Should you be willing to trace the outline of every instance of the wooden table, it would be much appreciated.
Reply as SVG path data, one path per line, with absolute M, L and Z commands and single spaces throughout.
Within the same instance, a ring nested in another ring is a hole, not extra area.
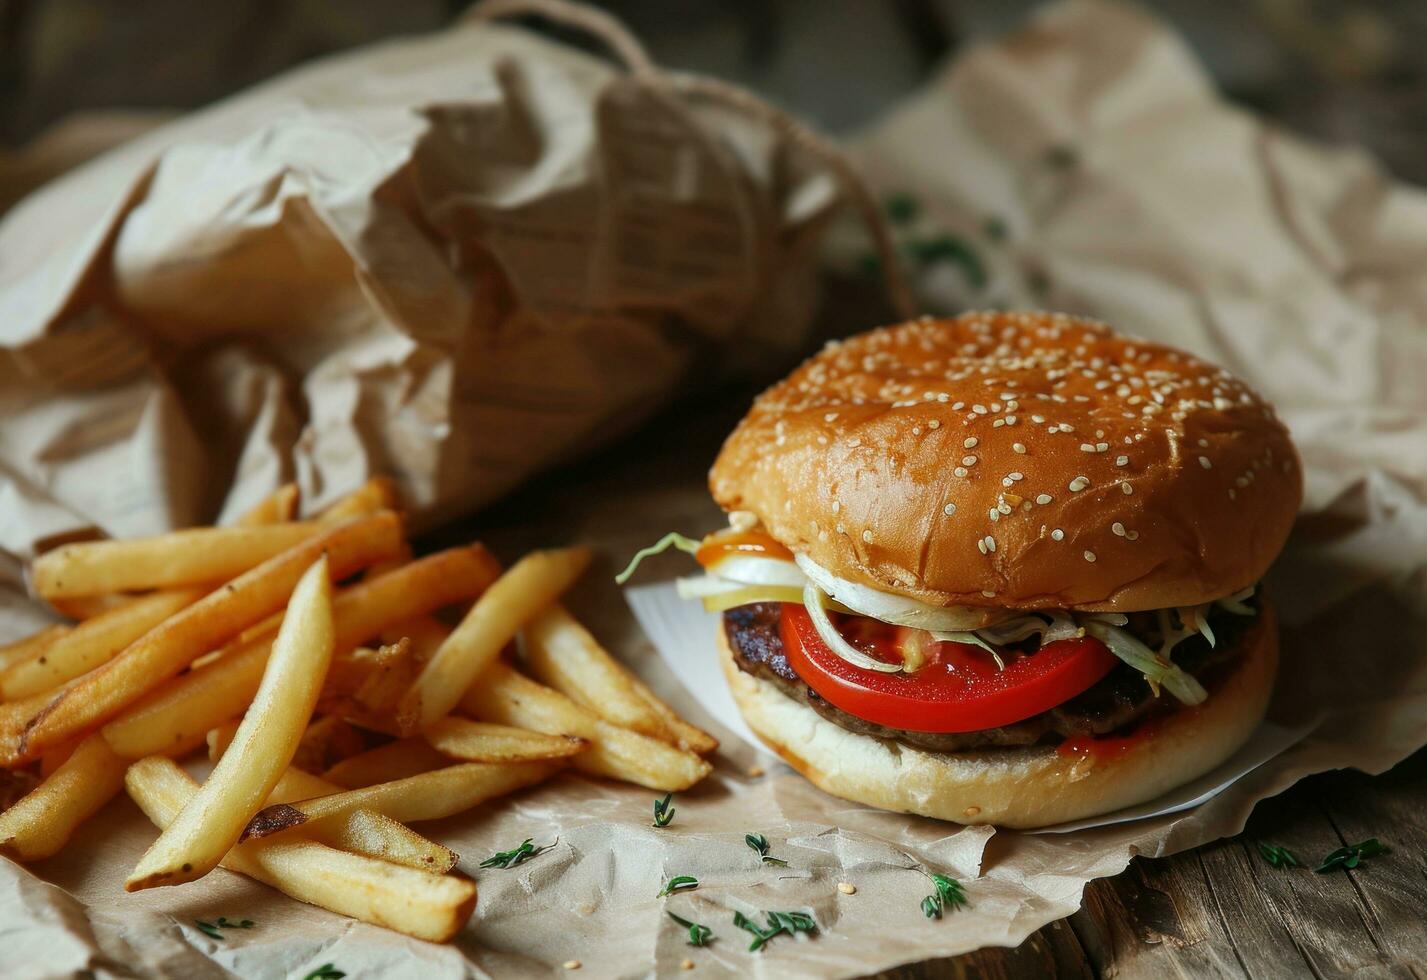
M 1319 977 L 1356 976 L 1427 977 L 1427 755 L 1425 750 L 1376 780 L 1351 771 L 1314 777 L 1258 807 L 1244 835 L 1161 860 L 1136 859 L 1121 876 L 1091 883 L 1082 910 L 1039 931 L 1017 949 L 992 949 L 889 971 L 880 978 L 1009 977 Z M 573 539 L 593 540 L 611 551 L 654 540 L 669 529 L 697 533 L 720 520 L 703 481 L 722 439 L 746 409 L 754 389 L 747 386 L 694 397 L 603 452 L 537 480 L 497 506 L 432 537 L 432 543 L 483 537 L 505 554 Z M 1284 845 L 1306 861 L 1373 835 L 1390 844 L 1393 852 L 1352 870 L 1323 874 L 1273 869 L 1255 851 L 1259 840 Z

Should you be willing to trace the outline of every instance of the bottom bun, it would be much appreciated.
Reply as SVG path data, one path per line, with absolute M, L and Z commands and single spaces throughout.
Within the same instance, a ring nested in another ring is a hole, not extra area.
M 722 664 L 735 699 L 749 726 L 786 761 L 824 791 L 846 799 L 882 808 L 967 824 L 993 824 L 1014 828 L 1037 828 L 1106 813 L 1148 801 L 1215 768 L 1242 745 L 1261 721 L 1272 691 L 1278 657 L 1277 627 L 1272 609 L 1263 601 L 1256 623 L 1241 635 L 1238 665 L 1214 687 L 1207 702 L 1192 708 L 1181 708 L 1147 723 L 1133 738 L 1103 741 L 1096 751 L 1062 754 L 1055 745 L 945 753 L 922 751 L 889 740 L 849 732 L 779 691 L 775 686 L 736 668 L 722 625 L 717 633 Z

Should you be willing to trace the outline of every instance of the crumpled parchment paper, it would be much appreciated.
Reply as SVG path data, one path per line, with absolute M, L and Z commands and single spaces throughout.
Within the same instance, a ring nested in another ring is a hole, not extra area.
M 966 828 L 872 810 L 827 797 L 784 768 L 749 776 L 760 755 L 705 714 L 662 665 L 607 580 L 585 582 L 571 602 L 596 633 L 690 716 L 726 740 L 715 775 L 679 799 L 673 826 L 650 828 L 652 793 L 572 776 L 424 829 L 452 845 L 479 882 L 482 898 L 470 926 L 451 947 L 433 947 L 308 908 L 221 871 L 193 885 L 126 895 L 119 883 L 154 833 L 126 800 L 118 800 L 61 856 L 30 869 L 0 864 L 0 953 L 7 976 L 115 975 L 296 977 L 323 963 L 389 977 L 554 976 L 573 958 L 588 976 L 671 975 L 688 956 L 701 976 L 846 976 L 994 944 L 1010 945 L 1078 907 L 1086 881 L 1120 872 L 1134 854 L 1167 854 L 1240 830 L 1254 803 L 1309 773 L 1346 765 L 1380 772 L 1427 741 L 1427 385 L 1427 194 L 1391 182 L 1360 154 L 1306 144 L 1222 103 L 1177 38 L 1136 10 L 1100 2 L 1055 4 L 1003 42 L 968 52 L 855 145 L 866 172 L 885 194 L 910 196 L 918 205 L 897 231 L 924 263 L 918 283 L 930 306 L 1039 304 L 1102 316 L 1124 330 L 1183 345 L 1246 376 L 1275 400 L 1298 440 L 1308 472 L 1307 515 L 1269 582 L 1284 616 L 1284 664 L 1271 718 L 1313 729 L 1304 739 L 1197 809 L 1056 836 Z M 188 436 L 156 424 L 174 395 L 153 394 L 147 427 L 120 429 L 100 471 L 166 486 L 199 460 Z M 619 557 L 669 529 L 657 513 L 635 532 L 625 499 L 586 503 L 579 528 Z M 802 910 L 818 920 L 817 939 L 777 939 L 756 955 L 730 921 L 734 910 Z M 54 529 L 71 527 L 86 500 L 50 504 L 46 488 L 6 474 L 9 497 L 25 502 L 24 519 L 0 517 L 12 542 L 48 513 Z M 936 922 L 922 918 L 918 904 L 931 888 L 919 869 L 947 872 L 964 881 L 971 906 Z M 474 871 L 482 857 L 530 836 L 556 847 L 511 871 Z M 130 533 L 178 521 L 188 512 L 147 499 L 114 528 Z M 192 920 L 220 914 L 259 922 L 217 944 L 195 931 Z M 146 276 L 134 299 L 161 310 L 166 277 L 201 275 L 201 265 Z M 711 926 L 719 938 L 707 949 L 690 949 L 666 909 Z M 761 831 L 788 869 L 762 867 L 741 835 Z M 101 314 L 85 311 L 74 344 L 116 336 Z M 699 890 L 657 900 L 661 883 L 677 873 L 699 876 Z M 713 527 L 718 508 L 679 498 L 680 516 Z M 15 331 L 16 292 L 5 288 L 0 331 Z M 258 418 L 265 374 L 244 390 Z M 7 448 L 31 425 L 3 429 Z M 45 420 L 44 398 L 25 410 Z M 618 513 L 618 531 L 599 530 Z

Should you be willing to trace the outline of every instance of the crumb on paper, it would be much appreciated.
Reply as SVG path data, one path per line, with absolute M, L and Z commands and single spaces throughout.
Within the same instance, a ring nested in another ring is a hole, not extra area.
M 748 767 L 747 774 L 750 778 L 757 778 L 763 776 L 765 773 L 764 767 L 757 765 Z
M 839 882 L 837 887 L 839 892 L 845 895 L 852 895 L 856 893 L 857 889 L 851 882 Z
M 680 965 L 683 970 L 690 970 L 694 969 L 695 965 L 693 960 L 689 958 L 684 958 Z
M 564 969 L 573 971 L 581 968 L 581 961 L 574 959 L 566 961 L 563 965 Z

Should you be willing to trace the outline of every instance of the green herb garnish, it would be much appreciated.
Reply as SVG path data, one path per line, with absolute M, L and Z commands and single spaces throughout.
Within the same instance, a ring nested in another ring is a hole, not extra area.
M 225 938 L 219 930 L 224 929 L 251 929 L 255 924 L 253 920 L 245 919 L 238 921 L 229 920 L 224 916 L 219 916 L 215 922 L 209 922 L 202 920 L 195 920 L 195 926 L 206 935 L 213 939 L 221 941 Z
M 676 891 L 685 890 L 691 890 L 697 888 L 699 883 L 696 877 L 684 875 L 686 876 L 677 876 L 670 879 L 656 897 L 663 897 Z
M 786 861 L 769 855 L 769 845 L 763 834 L 745 834 L 745 844 L 759 854 L 763 863 L 783 867 L 788 866 Z
M 781 934 L 794 935 L 799 932 L 810 934 L 818 932 L 816 922 L 811 916 L 800 912 L 789 912 L 767 911 L 763 913 L 767 918 L 767 926 L 763 927 L 736 911 L 733 920 L 735 927 L 748 931 L 755 937 L 747 950 L 757 951 L 773 938 Z
M 1260 842 L 1257 846 L 1259 852 L 1265 861 L 1271 866 L 1277 868 L 1296 868 L 1301 867 L 1301 863 L 1291 851 L 1284 847 Z
M 671 807 L 672 793 L 668 793 L 662 800 L 656 799 L 653 804 L 654 820 L 653 827 L 662 828 L 668 826 L 677 811 Z
M 305 976 L 302 980 L 340 980 L 347 976 L 343 971 L 336 969 L 334 963 L 327 963 L 320 966 Z
M 954 910 L 968 904 L 963 888 L 957 880 L 941 874 L 928 874 L 936 890 L 935 894 L 927 896 L 920 904 L 925 917 L 940 919 L 944 911 L 948 909 Z
M 480 863 L 479 868 L 498 868 L 507 869 L 515 866 L 553 847 L 557 841 L 550 844 L 537 847 L 532 845 L 532 839 L 527 838 L 516 848 L 508 851 L 498 852 Z
M 686 919 L 671 911 L 666 913 L 680 925 L 686 927 L 688 931 L 688 945 L 698 947 L 706 946 L 713 938 L 712 930 L 706 926 Z
M 1388 852 L 1388 847 L 1375 838 L 1370 838 L 1359 843 L 1336 849 L 1326 856 L 1315 871 L 1319 873 L 1324 873 L 1340 868 L 1352 869 L 1357 867 L 1362 858 L 1372 857 Z

